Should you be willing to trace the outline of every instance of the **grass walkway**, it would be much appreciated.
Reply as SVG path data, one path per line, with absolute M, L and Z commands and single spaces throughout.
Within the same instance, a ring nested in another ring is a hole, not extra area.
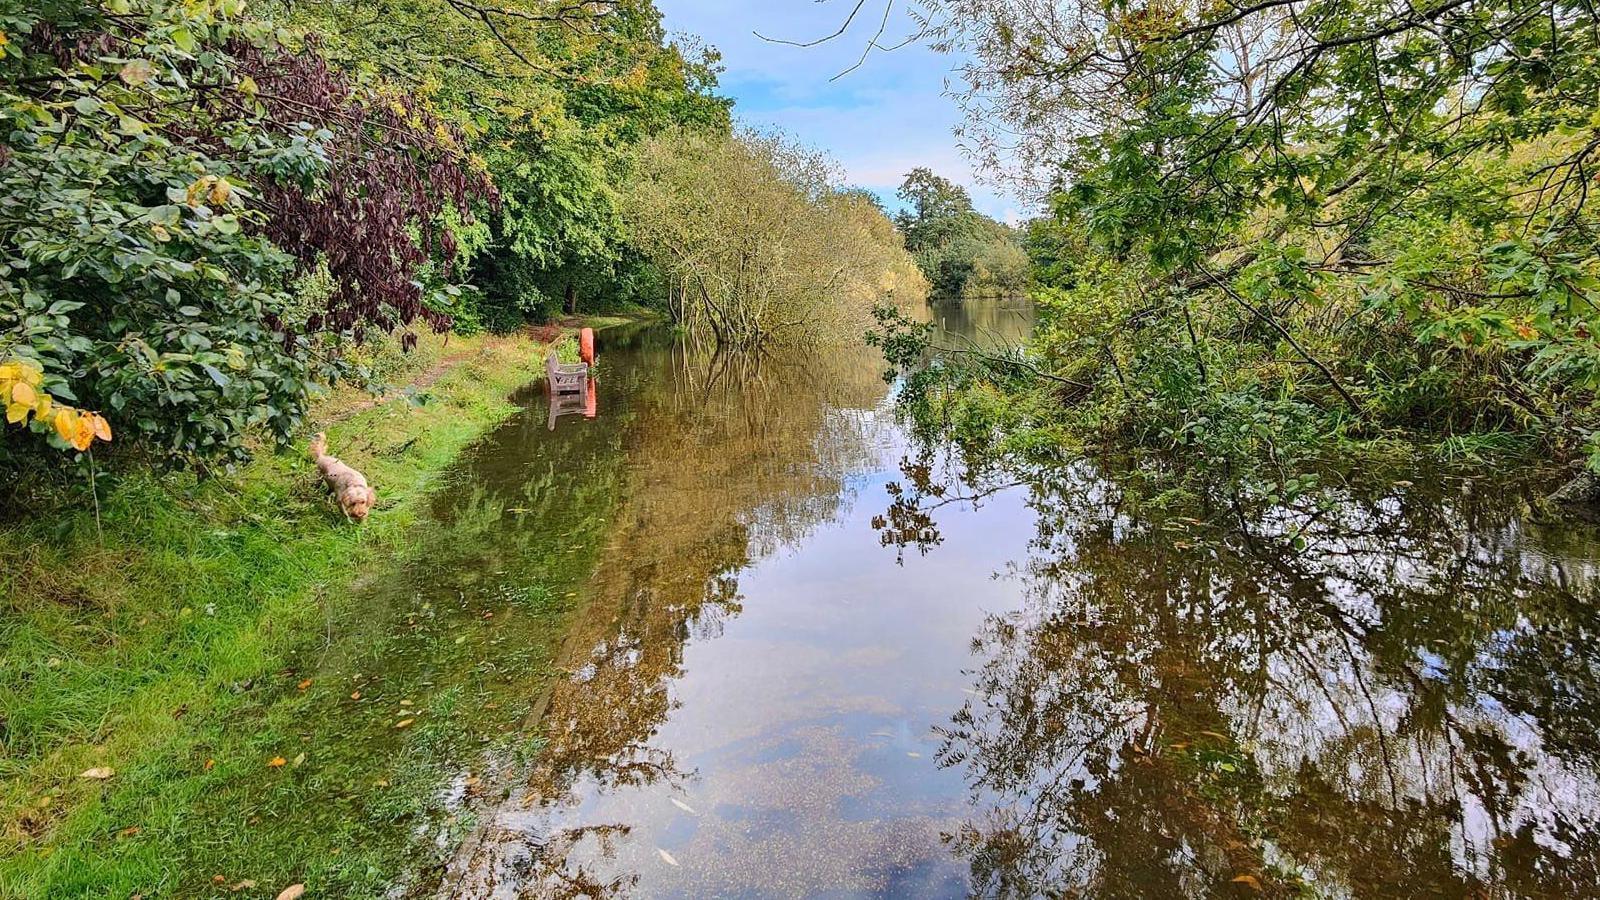
M 381 896 L 417 835 L 395 835 L 393 823 L 420 812 L 438 790 L 443 759 L 470 740 L 477 749 L 496 726 L 471 715 L 451 715 L 452 704 L 500 709 L 477 680 L 410 673 L 404 683 L 340 669 L 355 684 L 329 684 L 323 673 L 342 652 L 334 634 L 371 627 L 361 651 L 343 652 L 345 669 L 367 666 L 380 654 L 414 652 L 462 674 L 473 672 L 461 637 L 438 653 L 418 646 L 416 610 L 353 610 L 351 585 L 363 570 L 400 565 L 435 481 L 466 445 L 512 412 L 508 394 L 540 373 L 544 348 L 525 339 L 454 339 L 447 353 L 463 360 L 436 376 L 420 402 L 402 397 L 364 409 L 351 393 L 318 407 L 335 452 L 365 471 L 380 493 L 380 507 L 364 528 L 345 523 L 325 496 L 301 450 L 262 456 L 234 476 L 201 482 L 189 476 L 130 476 L 102 498 L 103 538 L 86 510 L 0 530 L 0 898 L 274 896 L 287 885 L 304 881 L 314 897 Z M 561 607 L 546 590 L 524 597 L 521 627 L 536 635 L 559 631 Z M 537 674 L 545 659 L 535 646 L 523 655 L 524 674 Z M 414 364 L 425 370 L 447 352 L 437 347 Z M 418 711 L 398 730 L 394 715 Z M 509 702 L 494 720 L 518 715 Z

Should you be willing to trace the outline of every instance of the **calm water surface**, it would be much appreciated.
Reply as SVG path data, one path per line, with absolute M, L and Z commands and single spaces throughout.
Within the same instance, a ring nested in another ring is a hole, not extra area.
M 544 741 L 539 753 L 500 767 L 507 799 L 489 805 L 449 872 L 447 897 L 1096 896 L 1566 897 L 1600 895 L 1600 621 L 1595 612 L 1598 547 L 1585 532 L 1528 524 L 1521 487 L 1424 478 L 1380 492 L 1334 491 L 1318 506 L 1254 516 L 1146 517 L 1105 471 L 1085 462 L 1035 477 L 962 480 L 951 460 L 916 449 L 896 425 L 878 361 L 861 355 L 715 360 L 685 351 L 660 331 L 601 334 L 602 374 L 594 401 L 551 411 L 541 396 L 468 458 L 471 481 L 506 530 L 541 529 L 589 572 L 573 585 L 576 624 L 557 657 L 562 676 L 527 722 Z M 1023 338 L 1027 311 L 992 303 L 932 311 L 949 330 L 996 343 Z

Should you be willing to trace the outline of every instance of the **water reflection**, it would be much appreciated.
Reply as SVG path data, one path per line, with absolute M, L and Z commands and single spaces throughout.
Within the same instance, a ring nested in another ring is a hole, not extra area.
M 1039 519 L 1033 550 L 1011 570 L 1025 597 L 1020 609 L 990 616 L 974 640 L 976 694 L 945 726 L 939 762 L 964 774 L 973 809 L 949 842 L 971 865 L 973 893 L 988 896 L 1200 896 L 1221 893 L 1279 896 L 1594 896 L 1600 889 L 1600 781 L 1596 770 L 1600 699 L 1593 543 L 1525 526 L 1516 490 L 1449 482 L 1365 496 L 1347 493 L 1302 509 L 1207 520 L 1139 517 L 1105 472 L 1086 464 L 1069 471 L 1033 475 L 1028 490 Z M 926 545 L 939 531 L 922 513 L 948 496 L 926 463 L 906 470 L 906 487 L 883 520 L 885 543 Z
M 660 332 L 605 336 L 596 420 L 558 422 L 538 399 L 467 460 L 471 502 L 443 501 L 435 517 L 493 524 L 496 510 L 528 515 L 505 535 L 506 557 L 528 557 L 520 542 L 573 546 L 571 570 L 527 573 L 573 585 L 574 623 L 555 661 L 561 673 L 522 726 L 543 743 L 526 764 L 508 755 L 495 782 L 506 790 L 450 868 L 449 897 L 855 896 L 1594 896 L 1600 893 L 1600 663 L 1593 536 L 1526 524 L 1519 484 L 1484 485 L 1422 475 L 1396 489 L 1345 488 L 1266 512 L 1214 505 L 1165 511 L 1125 488 L 1114 461 L 1046 472 L 968 473 L 906 444 L 873 361 L 845 353 L 798 360 L 690 354 Z M 1013 341 L 1026 332 L 1000 304 L 930 311 L 976 340 Z M 484 547 L 488 565 L 524 574 Z
M 851 358 L 823 356 L 803 361 L 740 355 L 700 355 L 652 331 L 621 340 L 610 334 L 601 379 L 609 393 L 600 422 L 624 416 L 622 453 L 629 462 L 597 572 L 583 590 L 582 606 L 561 658 L 571 677 L 557 681 L 535 716 L 546 742 L 532 771 L 518 773 L 512 796 L 459 857 L 450 890 L 453 896 L 610 896 L 631 888 L 638 876 L 605 864 L 634 827 L 633 817 L 587 818 L 580 807 L 625 789 L 681 783 L 686 774 L 672 751 L 650 741 L 674 707 L 670 682 L 681 673 L 686 640 L 714 636 L 741 607 L 740 574 L 755 560 L 803 540 L 816 526 L 837 515 L 852 497 L 846 479 L 875 461 L 885 422 L 866 413 L 882 405 L 886 390 L 874 368 Z
M 1018 346 L 1024 343 L 1032 332 L 1035 316 L 1031 303 L 1024 299 L 1001 299 L 982 301 L 961 301 L 943 300 L 930 302 L 924 310 L 913 311 L 913 317 L 937 325 L 942 332 L 960 340 L 971 340 L 988 347 Z

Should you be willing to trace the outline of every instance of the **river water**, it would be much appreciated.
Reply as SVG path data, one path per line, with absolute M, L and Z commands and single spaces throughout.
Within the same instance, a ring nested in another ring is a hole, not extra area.
M 720 360 L 686 351 L 663 330 L 602 332 L 596 395 L 554 411 L 533 391 L 526 412 L 473 449 L 434 515 L 470 523 L 469 551 L 434 562 L 430 584 L 457 558 L 488 583 L 531 583 L 519 555 L 563 559 L 570 629 L 551 661 L 559 675 L 515 728 L 533 741 L 455 785 L 454 803 L 477 797 L 476 823 L 442 879 L 450 897 L 827 897 L 1104 896 L 1559 897 L 1600 895 L 1600 619 L 1595 611 L 1598 546 L 1588 533 L 1531 523 L 1524 486 L 1418 475 L 1385 489 L 1325 491 L 1314 507 L 1250 516 L 1145 514 L 1104 467 L 1085 460 L 1048 473 L 966 479 L 950 454 L 915 446 L 897 424 L 879 362 L 863 352 Z M 948 330 L 990 342 L 1018 342 L 1030 327 L 1026 309 L 991 303 L 931 309 Z

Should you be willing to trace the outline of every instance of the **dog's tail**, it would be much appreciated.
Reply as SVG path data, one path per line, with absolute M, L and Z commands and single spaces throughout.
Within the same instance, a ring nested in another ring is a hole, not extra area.
M 315 460 L 327 454 L 327 447 L 326 436 L 324 432 L 319 432 L 312 437 L 308 447 L 308 452 L 311 459 Z

